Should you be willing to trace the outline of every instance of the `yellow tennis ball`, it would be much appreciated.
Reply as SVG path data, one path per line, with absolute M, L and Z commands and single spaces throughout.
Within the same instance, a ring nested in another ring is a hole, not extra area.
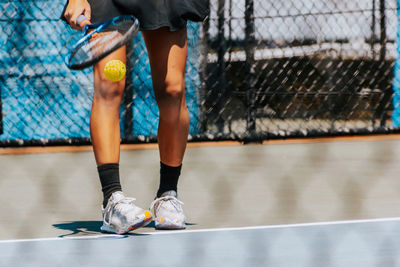
M 114 82 L 117 82 L 123 79 L 126 73 L 126 67 L 124 63 L 122 61 L 118 60 L 112 60 L 108 62 L 107 62 L 104 69 L 104 73 L 107 79 Z

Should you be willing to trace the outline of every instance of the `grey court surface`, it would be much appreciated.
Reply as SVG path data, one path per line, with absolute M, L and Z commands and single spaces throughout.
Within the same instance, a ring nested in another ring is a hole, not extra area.
M 151 225 L 127 236 L 100 235 L 99 228 L 101 224 L 101 193 L 92 152 L 15 155 L 0 156 L 0 266 L 199 266 L 400 266 L 400 221 L 395 218 L 400 217 L 400 140 L 376 140 L 372 141 L 346 141 L 291 144 L 205 147 L 188 148 L 179 186 L 179 195 L 184 204 L 187 217 L 187 230 L 178 232 L 155 231 Z M 157 150 L 134 150 L 121 152 L 121 181 L 126 194 L 137 198 L 136 205 L 149 207 L 157 187 L 159 166 Z M 349 222 L 331 223 L 345 220 Z
M 311 267 L 330 266 L 345 267 L 362 266 L 366 267 L 375 266 L 400 266 L 400 220 L 390 220 L 361 222 L 273 227 L 263 227 L 239 229 L 228 229 L 201 231 L 173 232 L 162 234 L 142 234 L 123 236 L 101 236 L 97 237 L 14 241 L 6 241 L 0 242 L 0 265 L 5 266 L 270 266 Z

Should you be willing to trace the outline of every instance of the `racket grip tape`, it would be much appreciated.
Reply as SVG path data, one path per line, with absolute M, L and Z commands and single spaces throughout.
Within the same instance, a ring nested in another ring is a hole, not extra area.
M 90 24 L 90 22 L 84 15 L 80 15 L 77 19 L 76 23 L 82 28 L 84 28 L 85 25 Z

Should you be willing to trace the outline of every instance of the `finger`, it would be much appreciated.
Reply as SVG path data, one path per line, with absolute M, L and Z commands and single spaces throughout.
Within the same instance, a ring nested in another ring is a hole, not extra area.
M 71 17 L 71 14 L 67 9 L 64 14 L 64 18 L 68 21 L 68 24 Z
M 80 30 L 76 25 L 76 24 L 72 22 L 71 18 L 72 14 L 70 12 L 66 12 L 64 15 L 64 17 L 65 19 L 72 29 L 79 30 Z
M 68 21 L 70 17 L 70 14 L 66 12 L 65 12 L 63 16 L 64 16 L 64 18 Z
M 90 7 L 86 7 L 88 8 L 85 8 L 84 15 L 90 22 L 91 20 L 91 11 Z
M 71 28 L 75 30 L 80 30 L 82 29 L 78 27 L 74 24 L 70 24 Z
M 84 13 L 84 9 L 82 8 L 78 8 L 80 9 L 76 9 L 71 17 L 70 22 L 70 24 L 74 24 L 79 30 L 79 28 L 81 26 L 77 25 L 77 20 L 78 16 L 79 16 Z
M 80 30 L 80 28 L 75 25 L 77 24 L 75 24 L 71 22 L 72 23 L 68 23 L 72 29 L 76 30 Z

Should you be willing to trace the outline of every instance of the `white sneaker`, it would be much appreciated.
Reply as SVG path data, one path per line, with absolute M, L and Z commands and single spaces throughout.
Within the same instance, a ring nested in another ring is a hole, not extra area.
M 101 231 L 111 233 L 124 234 L 130 231 L 144 226 L 151 222 L 151 213 L 147 210 L 142 209 L 136 206 L 132 202 L 136 199 L 125 197 L 121 190 L 113 193 L 109 199 L 107 204 L 105 208 L 102 208 L 103 220 L 103 224 L 101 227 Z
M 153 212 L 155 223 L 156 229 L 185 229 L 185 216 L 182 207 L 184 203 L 177 199 L 177 194 L 173 189 L 162 194 L 160 198 L 156 198 L 151 204 L 150 208 Z

